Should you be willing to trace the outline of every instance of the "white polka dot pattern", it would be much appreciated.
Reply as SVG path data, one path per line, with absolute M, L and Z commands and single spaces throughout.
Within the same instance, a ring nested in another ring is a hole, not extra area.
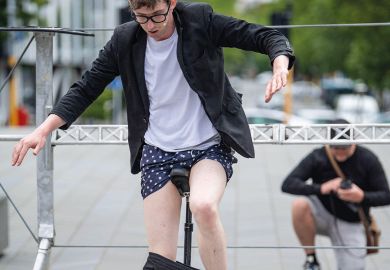
M 145 144 L 143 148 L 141 163 L 141 196 L 144 198 L 163 187 L 170 179 L 169 174 L 173 168 L 180 168 L 178 167 L 189 169 L 199 161 L 205 159 L 214 160 L 219 162 L 224 167 L 228 182 L 233 173 L 232 164 L 237 162 L 237 160 L 232 154 L 230 148 L 223 145 L 215 145 L 205 150 L 190 150 L 175 152 L 166 152 L 154 146 Z

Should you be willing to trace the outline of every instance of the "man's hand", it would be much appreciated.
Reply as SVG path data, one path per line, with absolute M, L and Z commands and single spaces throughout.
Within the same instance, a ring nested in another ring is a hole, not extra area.
M 273 74 L 272 78 L 268 83 L 266 87 L 265 98 L 265 102 L 267 103 L 271 100 L 273 95 L 283 87 L 286 86 L 287 82 L 288 70 L 289 59 L 287 56 L 283 55 L 279 55 L 274 59 L 273 64 Z
M 364 191 L 354 184 L 351 185 L 353 186 L 349 189 L 338 189 L 337 192 L 338 197 L 342 200 L 355 203 L 360 203 L 364 198 Z
M 36 130 L 22 139 L 15 145 L 12 156 L 12 166 L 19 166 L 22 162 L 25 156 L 30 148 L 34 149 L 33 152 L 34 155 L 37 155 L 42 148 L 44 147 L 46 140 L 47 134 L 38 129 L 36 129 Z
M 65 124 L 64 120 L 55 114 L 51 114 L 43 123 L 30 134 L 22 139 L 15 145 L 12 156 L 12 163 L 11 161 L 12 166 L 19 166 L 22 162 L 29 149 L 34 149 L 33 152 L 34 155 L 37 155 L 44 146 L 46 141 L 47 136 L 54 130 L 59 127 Z
M 337 192 L 340 186 L 340 184 L 342 180 L 339 176 L 338 178 L 333 179 L 326 182 L 321 185 L 321 194 L 326 195 L 331 193 L 332 192 Z

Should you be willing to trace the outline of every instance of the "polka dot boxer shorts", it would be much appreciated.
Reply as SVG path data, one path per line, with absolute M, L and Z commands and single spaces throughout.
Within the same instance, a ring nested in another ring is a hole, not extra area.
M 228 182 L 233 173 L 232 164 L 237 162 L 237 160 L 233 155 L 233 151 L 228 147 L 222 144 L 212 146 L 205 150 L 188 150 L 176 152 L 166 152 L 152 145 L 145 144 L 143 147 L 141 162 L 140 164 L 141 168 L 141 194 L 144 199 L 149 195 L 161 189 L 170 179 L 169 174 L 173 168 L 184 168 L 189 169 L 199 161 L 205 159 L 214 160 L 219 162 L 225 170 Z

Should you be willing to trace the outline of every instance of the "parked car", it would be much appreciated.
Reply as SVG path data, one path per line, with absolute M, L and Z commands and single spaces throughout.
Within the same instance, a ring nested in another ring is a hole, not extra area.
M 266 103 L 264 100 L 264 94 L 260 95 L 259 96 L 257 99 L 257 107 L 262 108 L 264 108 L 270 110 L 283 110 L 284 104 L 284 93 L 282 92 L 280 92 L 272 96 L 272 100 L 270 102 Z
M 321 94 L 321 88 L 317 85 L 314 83 L 310 81 L 296 81 L 292 83 L 292 94 L 294 98 L 299 99 L 308 99 L 308 100 L 320 98 Z
M 322 98 L 325 103 L 326 104 L 331 107 L 334 108 L 336 107 L 336 102 L 337 98 L 339 95 L 350 94 L 354 94 L 355 92 L 355 87 L 354 83 L 351 79 L 340 77 L 336 77 L 338 78 L 328 78 L 322 79 L 320 84 L 322 92 L 321 94 Z
M 296 113 L 297 116 L 307 119 L 313 122 L 313 123 L 320 124 L 328 123 L 333 120 L 337 118 L 337 115 L 335 110 L 328 108 L 302 108 L 304 109 L 299 109 Z
M 317 102 L 320 98 L 321 94 L 321 90 L 319 86 L 312 82 L 308 81 L 296 81 L 291 84 L 291 95 L 293 104 L 302 105 L 304 106 L 308 104 L 312 104 L 313 102 Z M 257 102 L 257 107 L 278 110 L 283 110 L 284 105 L 285 101 L 285 96 L 287 89 L 285 88 L 277 94 L 272 97 L 272 101 L 268 103 L 264 103 L 264 95 L 259 95 Z
M 261 108 L 246 108 L 245 111 L 247 118 L 249 124 L 279 124 L 284 123 L 294 125 L 298 125 L 311 124 L 311 121 L 295 115 L 289 115 L 283 111 Z
M 371 96 L 363 95 L 355 95 L 350 94 L 346 95 L 341 95 L 337 100 L 336 105 L 336 109 L 337 117 L 345 119 L 352 123 L 372 123 L 376 122 L 379 114 L 379 106 L 375 98 Z
M 388 112 L 383 112 L 379 114 L 378 115 L 377 119 L 376 120 L 377 123 L 390 123 L 390 111 L 386 111 Z

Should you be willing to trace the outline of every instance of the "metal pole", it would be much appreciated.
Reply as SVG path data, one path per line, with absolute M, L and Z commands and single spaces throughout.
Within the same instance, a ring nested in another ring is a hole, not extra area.
M 192 218 L 192 214 L 190 209 L 189 196 L 191 195 L 187 191 L 185 195 L 186 199 L 186 221 L 184 226 L 185 228 L 184 252 L 184 264 L 190 266 L 191 264 L 191 258 L 192 238 L 193 227 Z
M 9 81 L 9 126 L 17 126 L 19 121 L 17 113 L 18 98 L 15 79 L 15 75 L 12 75 Z M 16 60 L 14 56 L 13 48 L 15 40 L 15 32 L 9 33 L 7 51 L 8 58 L 7 62 L 8 70 L 9 72 L 15 64 Z M 7 0 L 7 13 L 8 27 L 12 27 L 16 26 L 16 9 L 17 9 L 15 0 Z
M 38 252 L 36 260 L 34 266 L 33 270 L 44 270 L 49 269 L 50 250 L 51 246 L 51 241 L 47 239 L 42 239 L 40 243 Z
M 54 227 L 54 205 L 53 182 L 53 149 L 51 143 L 51 135 L 48 135 L 45 146 L 37 157 L 37 181 L 38 215 L 38 236 L 41 240 L 40 248 L 38 254 L 36 263 L 44 268 L 33 268 L 36 269 L 47 269 L 50 252 L 50 248 L 54 241 L 55 232 Z M 36 126 L 40 125 L 46 118 L 52 107 L 53 101 L 53 42 L 54 33 L 35 33 L 36 41 Z M 42 265 L 38 260 L 43 260 Z

